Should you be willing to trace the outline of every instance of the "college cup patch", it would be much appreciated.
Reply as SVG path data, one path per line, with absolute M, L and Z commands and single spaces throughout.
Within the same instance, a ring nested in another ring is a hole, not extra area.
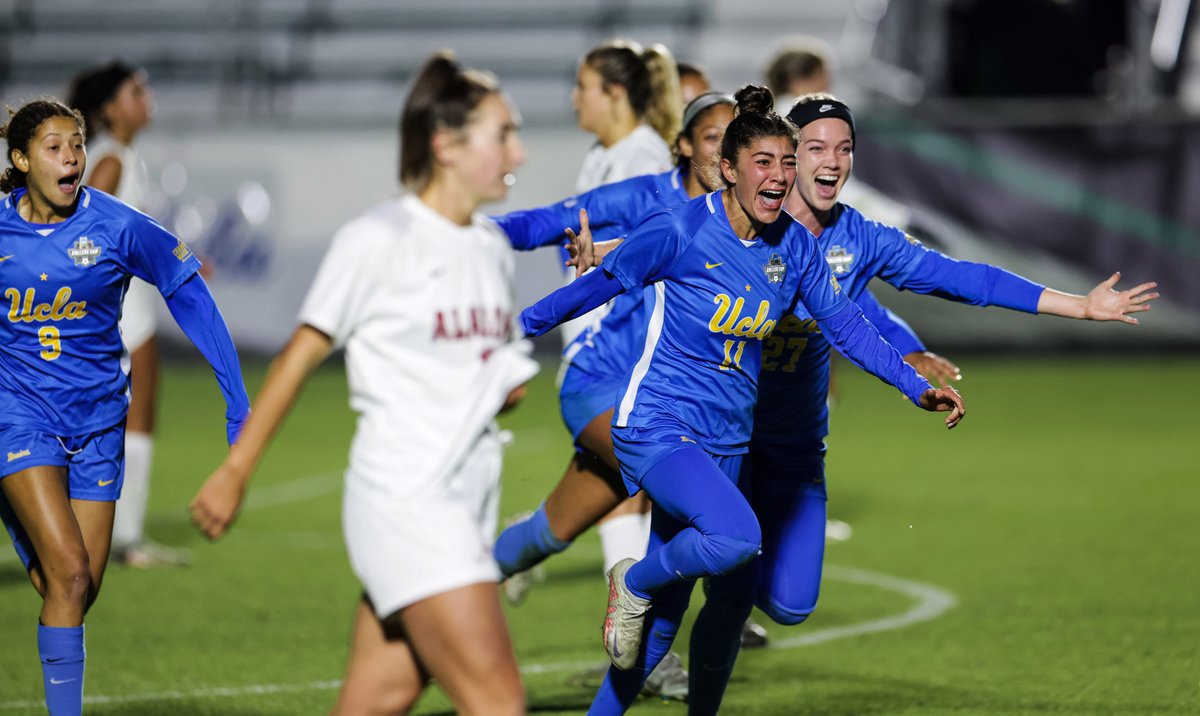
M 67 254 L 74 262 L 75 266 L 84 267 L 93 266 L 96 262 L 96 258 L 101 252 L 101 247 L 97 246 L 89 239 L 85 236 L 78 239 L 73 246 L 67 249 Z
M 849 272 L 853 263 L 855 255 L 850 253 L 843 247 L 836 245 L 828 250 L 825 255 L 826 260 L 832 272 L 836 275 L 843 275 Z
M 770 284 L 777 284 L 782 282 L 786 273 L 786 266 L 779 255 L 773 254 L 763 267 L 764 273 Z

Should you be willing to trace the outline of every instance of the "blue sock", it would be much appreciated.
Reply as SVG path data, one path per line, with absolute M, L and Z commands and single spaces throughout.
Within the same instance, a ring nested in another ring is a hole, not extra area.
M 694 582 L 686 581 L 669 585 L 655 595 L 646 624 L 646 632 L 640 657 L 636 665 L 627 671 L 622 671 L 610 666 L 603 682 L 588 711 L 588 715 L 605 716 L 612 714 L 624 714 L 636 700 L 647 678 L 669 652 L 687 608 Z
M 558 539 L 551 530 L 543 504 L 527 519 L 512 525 L 503 530 L 496 540 L 493 547 L 494 558 L 505 577 L 531 568 L 549 556 L 565 550 L 571 543 Z
M 742 628 L 752 609 L 755 565 L 751 564 L 729 575 L 710 578 L 706 601 L 698 615 L 692 629 L 689 656 L 689 716 L 717 714 L 740 648 Z
M 84 627 L 49 627 L 38 624 L 38 648 L 42 666 L 47 709 L 52 716 L 82 714 L 82 704 L 85 660 Z

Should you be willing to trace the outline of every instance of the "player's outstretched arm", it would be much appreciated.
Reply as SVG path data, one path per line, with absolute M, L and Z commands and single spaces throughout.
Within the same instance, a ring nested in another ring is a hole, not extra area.
M 288 343 L 274 360 L 238 440 L 217 470 L 209 476 L 189 505 L 192 520 L 206 537 L 212 540 L 220 538 L 235 520 L 249 481 L 265 449 L 290 410 L 304 383 L 312 372 L 329 355 L 333 345 L 329 337 L 311 326 L 303 325 L 296 329 Z
M 1159 297 L 1159 293 L 1150 291 L 1158 286 L 1156 282 L 1146 282 L 1124 292 L 1113 289 L 1121 276 L 1120 272 L 1116 272 L 1106 280 L 1098 284 L 1085 296 L 1069 294 L 1048 288 L 1043 291 L 1038 301 L 1037 312 L 1077 319 L 1100 321 L 1118 321 L 1136 325 L 1139 321 L 1129 314 L 1146 311 L 1150 308 L 1149 302 Z
M 952 429 L 958 424 L 965 415 L 965 406 L 960 394 L 952 387 L 925 390 L 920 396 L 919 405 L 926 410 L 933 412 L 949 412 L 950 414 L 945 421 L 947 428 Z

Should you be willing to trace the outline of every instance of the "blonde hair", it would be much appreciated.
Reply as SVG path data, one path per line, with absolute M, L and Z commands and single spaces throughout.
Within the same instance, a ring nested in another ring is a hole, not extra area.
M 666 46 L 658 43 L 644 49 L 639 43 L 624 39 L 614 39 L 597 46 L 586 54 L 582 62 L 599 74 L 606 89 L 613 84 L 624 88 L 635 117 L 649 125 L 669 145 L 679 133 L 681 124 L 682 97 L 677 68 L 673 55 Z

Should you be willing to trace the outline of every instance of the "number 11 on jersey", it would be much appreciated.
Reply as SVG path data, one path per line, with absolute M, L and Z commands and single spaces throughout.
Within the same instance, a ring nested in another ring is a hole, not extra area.
M 728 370 L 732 369 L 741 370 L 740 362 L 745 348 L 746 341 L 725 340 L 724 345 L 724 360 L 720 366 L 720 370 Z

